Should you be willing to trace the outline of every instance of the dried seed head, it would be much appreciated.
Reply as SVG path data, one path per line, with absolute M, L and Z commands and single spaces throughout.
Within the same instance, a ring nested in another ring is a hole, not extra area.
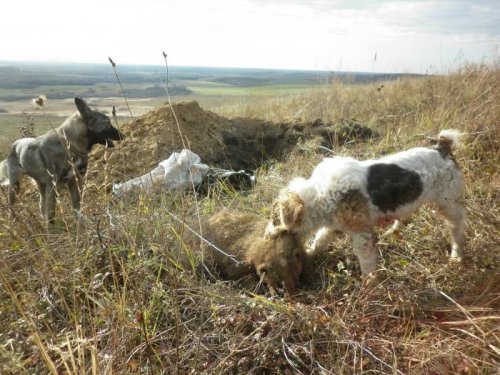
M 108 58 L 113 68 L 115 68 L 116 67 L 116 63 L 109 57 Z
M 45 104 L 47 100 L 46 96 L 42 94 L 39 95 L 33 99 L 33 103 L 38 106 L 41 107 L 43 107 Z

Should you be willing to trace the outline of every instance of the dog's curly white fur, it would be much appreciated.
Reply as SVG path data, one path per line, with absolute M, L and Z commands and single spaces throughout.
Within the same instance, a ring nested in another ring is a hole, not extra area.
M 285 229 L 305 236 L 318 231 L 309 253 L 325 250 L 335 231 L 345 232 L 352 236 L 354 250 L 360 262 L 362 274 L 366 276 L 376 269 L 376 255 L 374 227 L 385 225 L 409 216 L 425 203 L 435 203 L 446 219 L 451 234 L 452 244 L 450 258 L 454 260 L 461 260 L 463 248 L 465 211 L 463 192 L 464 188 L 463 176 L 451 152 L 458 144 L 461 134 L 455 130 L 443 130 L 439 135 L 435 146 L 430 148 L 416 148 L 372 160 L 359 161 L 349 157 L 325 158 L 314 170 L 310 178 L 295 178 L 283 192 L 276 202 L 271 219 L 266 230 L 266 235 L 272 237 L 277 231 Z

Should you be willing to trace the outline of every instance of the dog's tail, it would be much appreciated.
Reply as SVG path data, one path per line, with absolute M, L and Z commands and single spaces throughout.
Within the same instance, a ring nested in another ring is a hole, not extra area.
M 0 186 L 8 186 L 9 184 L 9 180 L 7 172 L 7 162 L 8 161 L 4 160 L 0 162 Z
M 442 130 L 439 134 L 437 138 L 437 142 L 436 147 L 439 152 L 444 156 L 451 156 L 453 150 L 457 148 L 461 144 L 460 140 L 464 134 L 459 131 L 455 129 L 445 129 L 447 130 Z

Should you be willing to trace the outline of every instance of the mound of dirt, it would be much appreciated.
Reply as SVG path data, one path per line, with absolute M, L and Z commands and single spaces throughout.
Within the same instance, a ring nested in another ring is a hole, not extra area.
M 330 148 L 334 145 L 357 137 L 363 139 L 376 136 L 371 130 L 358 123 L 354 126 L 345 125 L 336 130 L 332 123 L 325 124 L 320 119 L 310 123 L 275 123 L 258 119 L 244 118 L 229 119 L 202 109 L 196 101 L 173 104 L 171 108 L 168 103 L 153 110 L 131 122 L 122 125 L 120 130 L 126 135 L 126 139 L 116 143 L 115 149 L 96 148 L 90 158 L 89 181 L 100 181 L 106 183 L 126 180 L 144 174 L 156 167 L 160 161 L 168 158 L 171 153 L 187 148 L 200 156 L 203 163 L 210 166 L 237 170 L 242 169 L 256 169 L 269 159 L 278 159 L 293 148 L 299 140 L 320 137 L 322 146 Z M 107 175 L 107 182 L 102 177 Z
M 90 160 L 89 180 L 99 179 L 105 169 L 111 181 L 121 181 L 144 174 L 157 166 L 159 161 L 167 159 L 172 152 L 188 148 L 200 156 L 202 161 L 208 165 L 231 169 L 254 169 L 270 158 L 277 158 L 296 144 L 298 138 L 295 131 L 287 124 L 276 124 L 262 120 L 242 118 L 230 119 L 202 109 L 196 101 L 173 104 L 171 109 L 168 104 L 161 106 L 129 123 L 122 125 L 120 130 L 127 136 L 122 142 L 116 142 L 116 147 L 112 150 L 99 147 L 92 154 Z

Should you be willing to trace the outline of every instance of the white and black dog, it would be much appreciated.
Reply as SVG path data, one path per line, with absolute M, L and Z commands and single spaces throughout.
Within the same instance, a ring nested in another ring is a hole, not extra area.
M 40 194 L 40 209 L 48 225 L 54 223 L 57 191 L 66 184 L 70 192 L 73 209 L 78 212 L 80 208 L 81 189 L 88 162 L 88 155 L 95 144 L 102 144 L 108 147 L 114 147 L 113 140 L 121 140 L 124 136 L 119 130 L 113 127 L 108 117 L 103 113 L 92 110 L 83 99 L 75 98 L 75 103 L 78 111 L 67 119 L 57 128 L 35 138 L 23 138 L 14 142 L 6 159 L 0 163 L 0 183 L 8 188 L 8 200 L 11 210 L 20 189 L 21 178 L 26 174 L 36 181 Z
M 309 179 L 299 178 L 293 179 L 275 203 L 271 219 L 266 229 L 266 236 L 272 236 L 284 229 L 305 236 L 317 232 L 310 253 L 324 250 L 335 231 L 345 232 L 351 235 L 355 253 L 359 259 L 363 277 L 376 269 L 377 252 L 375 247 L 376 239 L 374 227 L 384 225 L 409 216 L 425 203 L 434 202 L 446 218 L 451 235 L 452 243 L 450 259 L 461 261 L 464 236 L 465 207 L 464 202 L 464 183 L 462 174 L 452 154 L 461 134 L 455 130 L 444 130 L 438 136 L 436 145 L 431 148 L 415 148 L 373 160 L 359 161 L 349 157 L 326 158 L 317 165 Z

